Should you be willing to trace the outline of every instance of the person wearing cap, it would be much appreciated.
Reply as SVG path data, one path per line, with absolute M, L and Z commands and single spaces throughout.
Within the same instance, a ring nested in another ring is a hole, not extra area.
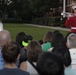
M 67 43 L 66 44 L 69 49 L 72 61 L 71 65 L 73 66 L 70 66 L 74 69 L 76 69 L 76 34 L 74 33 L 72 33 L 68 35 L 67 39 Z
M 71 32 L 75 32 L 76 34 L 76 5 L 72 6 L 72 8 L 74 13 L 71 15 L 72 14 L 68 14 L 68 16 L 66 17 L 68 17 L 65 22 L 65 26 L 67 27 L 71 27 Z

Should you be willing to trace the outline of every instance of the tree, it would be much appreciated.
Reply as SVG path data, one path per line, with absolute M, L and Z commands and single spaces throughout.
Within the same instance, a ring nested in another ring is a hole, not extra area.
M 29 4 L 29 0 L 11 0 L 13 1 L 12 5 L 15 12 L 18 18 L 20 18 L 22 20 L 29 20 L 31 16 L 30 13 L 31 15 Z
M 34 14 L 36 15 L 34 16 L 41 17 L 45 15 L 45 13 L 46 13 L 50 11 L 50 8 L 54 9 L 52 8 L 58 8 L 60 5 L 60 0 L 30 0 L 30 6 L 33 13 Z
M 33 18 L 40 17 L 44 17 L 44 15 L 50 11 L 52 11 L 50 9 L 58 8 L 60 5 L 60 0 L 0 0 L 2 1 L 2 5 L 0 2 L 0 13 L 2 13 L 2 17 L 5 17 L 3 16 L 7 15 L 9 19 L 10 17 L 15 19 L 24 20 L 31 20 Z

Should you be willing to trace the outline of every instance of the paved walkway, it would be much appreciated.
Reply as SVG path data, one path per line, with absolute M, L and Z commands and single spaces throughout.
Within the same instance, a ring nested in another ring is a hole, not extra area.
M 69 31 L 71 30 L 67 28 L 55 27 L 46 26 L 40 25 L 28 24 L 26 25 L 38 27 L 47 28 L 59 30 Z

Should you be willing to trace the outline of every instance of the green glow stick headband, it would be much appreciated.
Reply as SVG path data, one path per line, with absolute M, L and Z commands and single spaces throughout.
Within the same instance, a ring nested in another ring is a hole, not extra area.
M 29 39 L 28 42 L 22 41 L 22 45 L 24 46 L 28 46 L 28 45 L 30 41 Z

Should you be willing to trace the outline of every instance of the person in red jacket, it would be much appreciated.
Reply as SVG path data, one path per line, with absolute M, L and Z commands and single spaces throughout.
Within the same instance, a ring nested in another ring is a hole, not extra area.
M 67 27 L 71 27 L 71 32 L 75 32 L 76 34 L 76 5 L 72 6 L 72 8 L 74 12 L 72 15 L 70 14 L 67 15 L 68 18 L 66 19 L 65 26 Z

